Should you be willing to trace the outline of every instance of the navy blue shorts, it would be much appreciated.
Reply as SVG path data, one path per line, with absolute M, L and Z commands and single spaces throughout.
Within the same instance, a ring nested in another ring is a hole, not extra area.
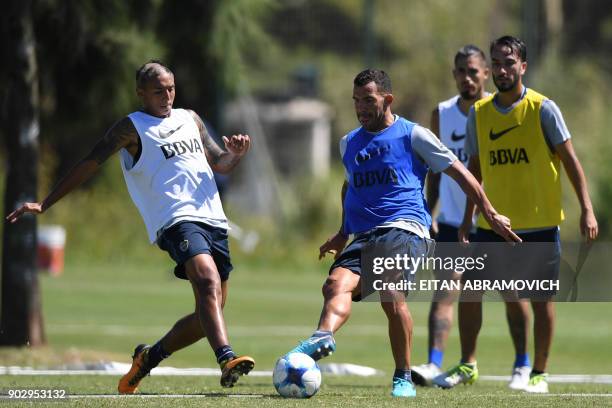
M 468 257 L 472 255 L 471 248 L 462 246 L 458 242 L 458 228 L 444 223 L 438 223 L 438 232 L 434 238 L 436 242 L 435 256 L 441 258 L 449 258 Z M 436 279 L 455 279 L 456 277 L 455 272 L 451 270 L 439 269 L 434 269 L 433 273 Z M 468 238 L 471 243 L 475 238 L 475 234 L 470 233 Z
M 433 249 L 434 241 L 422 238 L 409 231 L 397 228 L 377 228 L 366 233 L 358 234 L 341 253 L 331 266 L 329 271 L 330 275 L 334 269 L 339 267 L 345 268 L 362 277 L 362 287 L 371 287 L 366 282 L 373 279 L 372 271 L 368 270 L 363 270 L 362 260 L 371 258 L 377 255 L 392 257 L 396 254 L 406 254 L 412 258 L 416 258 L 427 256 Z M 403 274 L 405 280 L 411 281 L 415 281 L 415 274 L 405 270 Z M 361 300 L 362 296 L 353 297 L 354 302 Z M 362 293 L 364 298 L 371 293 Z
M 517 233 L 517 235 L 521 238 L 523 242 L 545 242 L 560 243 L 559 227 L 554 227 L 533 232 Z M 475 237 L 475 242 L 505 242 L 505 239 L 493 231 L 488 229 L 478 228 Z
M 201 222 L 184 221 L 176 224 L 165 230 L 158 239 L 158 246 L 163 250 L 167 251 L 171 257 L 177 264 L 174 270 L 175 276 L 181 279 L 187 279 L 184 265 L 186 261 L 195 256 L 201 254 L 207 254 L 212 256 L 222 281 L 226 281 L 233 268 L 230 259 L 227 230 L 217 228 Z
M 436 242 L 458 242 L 458 228 L 444 223 L 438 223 L 438 232 L 434 238 Z M 475 234 L 470 233 L 468 240 L 473 241 L 475 237 Z
M 474 271 L 464 273 L 464 279 L 488 279 L 503 278 L 525 280 L 559 280 L 561 252 L 560 236 L 558 226 L 544 230 L 517 234 L 524 242 L 513 246 L 501 246 L 495 247 L 495 255 L 488 258 L 486 268 L 481 271 Z M 478 228 L 474 242 L 485 243 L 482 248 L 492 249 L 486 243 L 501 243 L 506 241 L 491 230 Z M 528 297 L 533 299 L 544 298 L 557 294 L 555 290 L 547 291 L 532 291 L 527 290 L 518 292 L 520 298 Z

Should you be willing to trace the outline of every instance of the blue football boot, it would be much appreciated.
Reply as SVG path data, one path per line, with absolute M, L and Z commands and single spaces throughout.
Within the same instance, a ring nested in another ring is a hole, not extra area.
M 394 397 L 416 397 L 416 389 L 413 383 L 405 379 L 397 377 L 393 377 L 393 383 L 391 395 Z
M 303 341 L 293 349 L 286 354 L 297 353 L 302 353 L 306 354 L 316 361 L 328 356 L 332 354 L 336 349 L 335 341 L 332 335 L 325 335 L 321 336 L 313 336 Z

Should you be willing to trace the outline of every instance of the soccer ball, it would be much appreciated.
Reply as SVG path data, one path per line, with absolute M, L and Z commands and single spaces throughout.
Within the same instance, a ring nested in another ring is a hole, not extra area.
M 321 383 L 321 373 L 319 368 L 315 361 L 308 355 L 301 353 L 291 353 L 280 358 L 276 364 L 273 373 L 273 383 L 276 389 L 281 396 L 289 398 L 309 398 L 315 394 L 319 390 Z

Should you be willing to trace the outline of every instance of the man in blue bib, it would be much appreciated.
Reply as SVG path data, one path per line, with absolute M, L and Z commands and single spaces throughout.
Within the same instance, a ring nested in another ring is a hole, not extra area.
M 336 348 L 333 335 L 347 320 L 350 314 L 352 300 L 359 301 L 367 288 L 365 275 L 372 271 L 373 265 L 361 260 L 367 248 L 402 248 L 403 253 L 414 259 L 427 256 L 432 242 L 429 238 L 431 218 L 423 193 L 425 175 L 430 168 L 435 172 L 443 171 L 457 181 L 469 197 L 475 201 L 493 229 L 507 240 L 520 240 L 510 229 L 510 220 L 495 211 L 478 183 L 456 157 L 429 130 L 391 113 L 393 98 L 390 77 L 382 70 L 368 69 L 358 74 L 354 80 L 353 98 L 356 114 L 361 126 L 347 134 L 340 142 L 340 150 L 347 177 L 342 189 L 343 218 L 340 230 L 320 247 L 320 259 L 328 252 L 335 254 L 335 260 L 323 288 L 324 304 L 317 330 L 311 336 L 289 352 L 302 352 L 317 360 L 331 354 Z M 411 379 L 410 358 L 412 339 L 412 319 L 406 304 L 403 290 L 380 290 L 381 304 L 388 320 L 390 341 L 396 367 L 393 378 L 392 395 L 398 397 L 415 397 L 416 391 Z M 349 234 L 355 235 L 353 241 L 346 247 Z

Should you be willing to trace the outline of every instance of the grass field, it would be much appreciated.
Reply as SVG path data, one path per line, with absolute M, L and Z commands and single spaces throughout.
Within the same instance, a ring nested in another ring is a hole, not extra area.
M 181 316 L 193 309 L 193 295 L 188 284 L 173 277 L 170 272 L 171 264 L 161 252 L 151 249 L 151 258 L 139 266 L 119 259 L 111 264 L 91 266 L 83 263 L 69 263 L 63 275 L 57 278 L 41 276 L 45 320 L 49 346 L 42 349 L 0 350 L 0 365 L 51 366 L 67 362 L 105 360 L 128 362 L 134 346 L 141 342 L 153 343 Z M 361 364 L 385 371 L 384 375 L 370 378 L 325 376 L 321 392 L 309 401 L 289 401 L 277 398 L 269 377 L 247 377 L 231 392 L 239 394 L 252 394 L 253 398 L 227 398 L 216 377 L 149 377 L 143 383 L 141 391 L 148 395 L 192 395 L 181 399 L 164 398 L 146 399 L 147 405 L 193 405 L 326 406 L 401 405 L 387 396 L 393 364 L 387 338 L 386 320 L 379 305 L 373 303 L 355 304 L 352 318 L 337 336 L 338 350 L 328 362 Z M 318 318 L 321 305 L 320 286 L 325 276 L 328 263 L 304 263 L 268 267 L 264 262 L 237 262 L 232 277 L 226 315 L 232 344 L 239 353 L 252 355 L 257 361 L 256 370 L 271 370 L 276 358 L 311 333 Z M 612 359 L 609 350 L 612 338 L 612 304 L 607 303 L 557 304 L 558 323 L 549 368 L 551 374 L 612 374 Z M 612 406 L 612 398 L 595 394 L 612 394 L 612 385 L 580 384 L 551 384 L 551 396 L 532 396 L 507 390 L 505 383 L 481 381 L 474 386 L 450 391 L 419 389 L 418 406 L 443 406 L 476 403 L 482 406 L 511 406 L 527 402 L 539 406 Z M 484 325 L 479 341 L 479 366 L 481 375 L 508 375 L 514 357 L 501 303 L 486 303 Z M 111 395 L 115 393 L 117 378 L 106 376 L 5 376 L 0 376 L 0 389 L 19 388 L 61 388 L 73 395 Z M 214 355 L 205 341 L 172 355 L 164 364 L 176 367 L 215 367 Z M 419 364 L 426 359 L 426 321 L 429 303 L 413 303 L 411 307 L 415 323 L 414 338 L 414 363 Z M 140 406 L 143 401 L 137 398 L 89 398 L 66 401 L 81 406 Z M 445 358 L 446 366 L 455 363 L 459 358 L 458 333 L 454 326 Z
M 110 395 L 116 384 L 115 378 L 103 376 L 73 377 L 33 377 L 11 378 L 6 385 L 17 387 L 26 384 L 30 388 L 48 389 L 53 388 L 66 389 L 71 398 L 61 401 L 74 406 L 156 406 L 177 406 L 181 407 L 214 406 L 300 407 L 305 406 L 328 407 L 370 407 L 415 405 L 421 407 L 470 406 L 477 404 L 482 407 L 514 407 L 520 404 L 539 407 L 591 407 L 612 406 L 612 398 L 600 395 L 609 392 L 609 388 L 593 385 L 569 385 L 555 386 L 555 393 L 550 395 L 529 395 L 519 392 L 511 392 L 501 383 L 483 382 L 471 387 L 462 387 L 449 391 L 434 389 L 419 389 L 416 400 L 397 400 L 387 395 L 389 390 L 388 379 L 383 377 L 364 378 L 327 376 L 319 393 L 309 400 L 287 400 L 277 395 L 267 378 L 258 377 L 246 378 L 229 393 L 220 389 L 216 377 L 165 377 L 154 376 L 146 379 L 143 383 L 140 396 L 122 396 Z

